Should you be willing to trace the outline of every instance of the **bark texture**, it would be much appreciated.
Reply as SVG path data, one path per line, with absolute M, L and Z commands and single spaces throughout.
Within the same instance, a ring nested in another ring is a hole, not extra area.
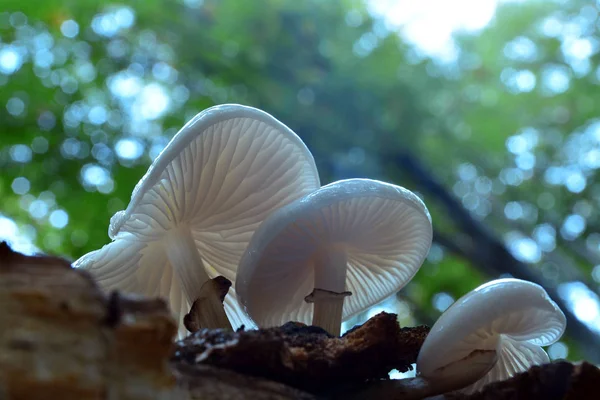
M 302 400 L 315 399 L 312 395 L 279 383 L 205 365 L 170 364 L 175 346 L 176 325 L 164 301 L 114 293 L 106 297 L 86 272 L 71 268 L 71 264 L 60 258 L 45 256 L 25 256 L 12 251 L 5 243 L 0 243 L 0 400 L 159 400 L 233 400 L 237 399 Z
M 176 389 L 176 382 L 168 364 L 168 357 L 172 350 L 172 341 L 176 328 L 163 301 L 121 297 L 117 293 L 107 299 L 87 274 L 72 268 L 68 262 L 58 258 L 42 256 L 29 257 L 13 252 L 5 243 L 0 243 L 0 398 L 33 400 L 40 399 L 102 399 L 111 398 L 144 400 L 169 398 Z
M 586 362 L 575 364 L 563 361 L 533 367 L 528 371 L 517 375 L 503 382 L 497 382 L 487 385 L 481 392 L 468 396 L 454 394 L 439 398 L 449 400 L 498 400 L 521 399 L 568 400 L 595 400 L 600 398 L 600 391 L 597 386 L 600 381 L 600 369 Z
M 360 393 L 378 393 L 377 399 L 420 399 L 420 394 L 409 386 L 381 380 L 392 367 L 404 371 L 410 369 L 428 332 L 427 327 L 399 328 L 394 314 L 382 313 L 337 339 L 321 329 L 297 323 L 289 323 L 277 328 L 235 332 L 201 329 L 182 341 L 174 344 L 177 326 L 163 300 L 103 293 L 85 271 L 74 269 L 63 259 L 45 256 L 26 256 L 13 252 L 5 243 L 0 243 L 0 400 L 83 400 L 87 399 L 144 400 L 157 399 L 172 400 L 235 400 L 239 399 L 306 400 L 341 398 L 361 398 Z M 435 399 L 454 400 L 555 399 L 582 400 L 599 398 L 600 369 L 588 363 L 557 362 L 533 368 L 506 381 L 489 385 L 482 392 L 469 396 L 448 393 Z
M 323 329 L 298 323 L 287 323 L 281 327 L 251 331 L 232 332 L 203 329 L 178 342 L 173 359 L 174 363 L 184 363 L 190 365 L 210 365 L 233 370 L 250 375 L 260 376 L 279 381 L 301 389 L 317 392 L 339 384 L 386 378 L 391 368 L 404 372 L 412 369 L 411 364 L 415 363 L 420 348 L 428 332 L 428 327 L 400 328 L 395 314 L 380 313 L 364 324 L 353 329 L 340 338 L 333 337 Z

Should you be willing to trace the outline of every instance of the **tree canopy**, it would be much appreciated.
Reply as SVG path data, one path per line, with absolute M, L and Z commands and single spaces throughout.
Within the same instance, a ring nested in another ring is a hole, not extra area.
M 456 33 L 454 57 L 442 60 L 427 56 L 360 1 L 204 0 L 122 2 L 109 5 L 97 0 L 28 2 L 4 0 L 0 20 L 0 213 L 0 238 L 10 239 L 18 250 L 32 244 L 42 251 L 74 259 L 109 242 L 107 228 L 111 215 L 127 206 L 132 189 L 173 134 L 196 113 L 216 103 L 243 103 L 272 113 L 301 136 L 315 156 L 323 183 L 350 177 L 369 177 L 392 182 L 420 193 L 432 213 L 435 240 L 427 261 L 412 283 L 381 306 L 398 313 L 402 324 L 430 323 L 456 299 L 489 279 L 510 275 L 541 283 L 566 312 L 569 323 L 565 339 L 549 348 L 551 358 L 587 359 L 600 364 L 600 220 L 597 215 L 600 187 L 595 179 L 600 163 L 600 121 L 597 110 L 600 101 L 599 32 L 598 5 L 580 0 L 501 2 L 491 23 L 478 34 Z

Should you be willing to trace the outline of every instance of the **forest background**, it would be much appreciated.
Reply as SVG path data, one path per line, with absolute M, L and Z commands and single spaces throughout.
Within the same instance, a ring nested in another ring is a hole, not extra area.
M 109 242 L 107 231 L 110 216 L 127 205 L 132 189 L 175 132 L 196 113 L 217 103 L 240 103 L 260 108 L 280 119 L 302 137 L 314 155 L 323 183 L 351 177 L 371 177 L 404 186 L 420 194 L 432 213 L 435 239 L 427 260 L 413 281 L 399 294 L 345 324 L 351 326 L 382 310 L 398 313 L 401 325 L 431 324 L 453 301 L 489 279 L 511 276 L 541 283 L 568 316 L 567 336 L 547 350 L 552 358 L 583 359 L 600 364 L 600 184 L 595 180 L 600 163 L 600 4 L 581 0 L 525 1 L 465 0 L 450 2 L 438 0 L 303 1 L 281 0 L 160 0 L 107 2 L 95 0 L 0 1 L 0 237 L 25 254 L 40 251 L 74 259 Z

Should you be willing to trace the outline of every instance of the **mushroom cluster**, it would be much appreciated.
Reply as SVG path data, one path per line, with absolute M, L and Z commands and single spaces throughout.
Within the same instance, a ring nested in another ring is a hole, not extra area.
M 89 270 L 104 289 L 113 289 L 167 298 L 175 317 L 180 321 L 193 302 L 203 295 L 203 289 L 216 287 L 206 283 L 220 275 L 235 283 L 237 264 L 255 229 L 274 210 L 319 188 L 320 183 L 313 157 L 301 139 L 287 127 L 270 115 L 254 108 L 238 105 L 221 105 L 203 111 L 186 124 L 170 141 L 134 189 L 127 210 L 118 212 L 110 219 L 109 236 L 114 240 L 100 249 L 87 254 L 75 262 L 74 266 Z M 230 290 L 224 301 L 224 313 L 218 290 L 211 292 L 213 309 L 204 310 L 211 315 L 204 328 L 229 328 L 243 325 L 252 326 L 252 322 L 240 311 L 234 290 Z M 182 322 L 179 333 L 186 334 Z
M 433 234 L 431 218 L 426 206 L 416 194 L 402 187 L 370 179 L 348 179 L 321 186 L 314 159 L 302 140 L 290 129 L 265 112 L 249 107 L 234 104 L 211 107 L 190 120 L 173 138 L 134 189 L 129 205 L 111 218 L 109 228 L 110 243 L 76 261 L 73 266 L 87 269 L 103 288 L 166 298 L 180 325 L 180 337 L 186 334 L 183 316 L 191 309 L 201 308 L 193 326 L 206 328 L 273 327 L 293 320 L 318 326 L 339 337 L 342 322 L 398 292 L 415 276 L 429 252 Z M 565 329 L 565 316 L 539 285 L 515 279 L 503 279 L 490 282 L 461 297 L 437 320 L 422 347 L 417 361 L 418 384 L 410 383 L 432 395 L 450 390 L 477 391 L 489 382 L 505 379 L 532 366 L 550 361 L 542 347 L 559 340 Z

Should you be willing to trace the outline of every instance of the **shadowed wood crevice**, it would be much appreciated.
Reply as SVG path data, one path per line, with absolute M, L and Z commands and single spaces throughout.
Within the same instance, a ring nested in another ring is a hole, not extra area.
M 249 331 L 230 332 L 223 330 L 200 330 L 177 343 L 172 362 L 193 365 L 210 365 L 234 370 L 246 374 L 265 377 L 306 390 L 317 391 L 333 385 L 388 377 L 389 370 L 396 369 L 404 373 L 411 369 L 429 329 L 423 326 L 411 328 L 400 328 L 395 314 L 380 313 L 362 325 L 354 328 L 340 338 L 334 337 L 321 328 L 290 322 L 280 327 Z

